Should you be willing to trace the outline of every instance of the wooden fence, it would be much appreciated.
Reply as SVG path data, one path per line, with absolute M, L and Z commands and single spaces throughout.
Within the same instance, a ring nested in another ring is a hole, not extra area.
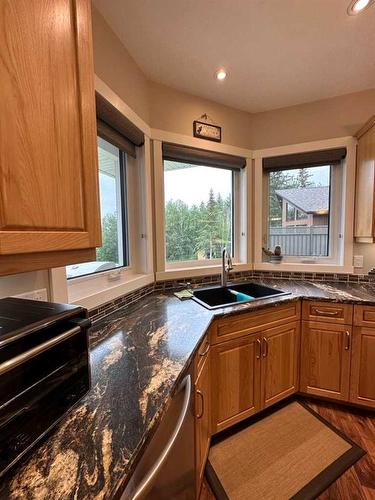
M 299 256 L 328 256 L 328 226 L 298 226 L 296 227 L 285 227 L 270 228 L 269 239 L 269 248 L 272 250 L 276 245 L 280 245 L 282 250 L 282 255 Z

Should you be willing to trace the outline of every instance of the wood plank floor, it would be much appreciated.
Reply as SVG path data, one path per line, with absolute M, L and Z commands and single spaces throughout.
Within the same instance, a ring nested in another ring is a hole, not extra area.
M 339 429 L 365 450 L 368 453 L 358 461 L 330 486 L 319 498 L 319 500 L 375 500 L 375 413 L 355 409 L 327 402 L 308 400 L 307 402 L 314 410 Z M 216 500 L 207 483 L 203 483 L 200 500 Z

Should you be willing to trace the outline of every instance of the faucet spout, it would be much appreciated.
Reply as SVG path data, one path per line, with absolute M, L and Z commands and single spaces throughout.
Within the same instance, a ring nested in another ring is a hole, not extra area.
M 229 273 L 233 268 L 232 260 L 230 255 L 226 248 L 224 247 L 222 251 L 222 263 L 221 282 L 221 286 L 227 286 L 227 284 Z

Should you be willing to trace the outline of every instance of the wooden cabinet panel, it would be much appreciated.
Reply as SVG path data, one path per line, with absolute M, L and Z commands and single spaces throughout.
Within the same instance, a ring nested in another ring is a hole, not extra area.
M 212 428 L 213 434 L 257 412 L 260 408 L 260 352 L 261 344 L 259 335 L 250 335 L 246 337 L 211 347 L 212 377 L 211 397 L 212 405 Z
M 302 328 L 301 357 L 301 391 L 310 394 L 327 397 L 340 400 L 348 400 L 349 394 L 349 383 L 350 361 L 352 327 L 314 322 L 303 322 Z
M 353 310 L 353 306 L 350 304 L 340 304 L 324 301 L 315 301 L 303 300 L 302 309 L 302 319 L 308 321 L 323 321 L 326 323 L 331 322 L 337 324 L 352 324 Z
M 210 378 L 210 357 L 206 355 L 195 383 L 195 389 L 196 399 L 195 403 L 196 413 L 196 424 L 195 428 L 196 436 L 196 459 L 197 481 L 197 488 L 198 492 L 197 497 L 199 496 L 199 492 L 203 479 L 205 466 L 209 451 L 211 434 L 211 429 Z
M 375 328 L 354 327 L 353 338 L 351 372 L 350 395 L 350 401 L 368 406 L 375 407 Z
M 362 326 L 375 327 L 375 306 L 367 306 L 356 305 L 354 308 L 354 317 L 353 324 L 356 326 Z
M 1 119 L 0 149 L 1 153 L 0 172 L 0 274 L 5 274 L 2 265 L 8 256 L 49 252 L 91 249 L 101 244 L 101 236 L 99 210 L 95 105 L 94 97 L 90 0 L 48 0 L 4 0 L 0 5 L 1 28 L 0 33 L 0 77 L 2 84 L 0 94 Z
M 230 316 L 216 321 L 211 329 L 211 343 L 213 344 L 241 337 L 249 334 L 258 332 L 265 328 L 276 326 L 287 321 L 293 321 L 299 319 L 301 307 L 300 301 L 297 301 L 274 307 L 269 307 L 258 311 Z
M 374 201 L 375 161 L 375 116 L 357 133 L 358 140 L 357 153 L 356 184 L 355 207 L 355 213 L 354 236 L 358 241 L 369 242 L 373 242 L 374 232 Z
M 208 333 L 204 338 L 199 347 L 197 353 L 195 357 L 195 373 L 199 373 L 203 364 L 208 356 L 210 348 L 209 335 Z
M 300 326 L 298 322 L 289 324 L 263 331 L 262 340 L 262 359 L 261 382 L 262 408 L 265 408 L 273 404 L 298 390 L 298 371 Z

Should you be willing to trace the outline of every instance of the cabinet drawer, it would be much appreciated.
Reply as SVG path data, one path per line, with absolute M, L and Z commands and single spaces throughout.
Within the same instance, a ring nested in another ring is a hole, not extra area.
M 356 326 L 364 326 L 375 327 L 375 306 L 365 306 L 356 305 L 354 308 L 354 317 L 353 324 Z
M 196 376 L 199 374 L 204 362 L 207 358 L 210 347 L 209 334 L 206 334 L 199 347 L 195 357 L 195 370 Z
M 210 339 L 212 344 L 216 344 L 224 341 L 229 340 L 267 329 L 280 324 L 297 320 L 300 318 L 300 310 L 301 306 L 300 301 L 296 301 L 286 304 L 273 307 L 267 307 L 261 310 L 243 314 L 233 315 L 217 321 L 212 325 L 210 333 Z
M 353 306 L 349 304 L 340 304 L 321 301 L 312 301 L 304 300 L 302 307 L 302 319 L 306 321 L 321 321 L 338 324 L 352 324 Z

